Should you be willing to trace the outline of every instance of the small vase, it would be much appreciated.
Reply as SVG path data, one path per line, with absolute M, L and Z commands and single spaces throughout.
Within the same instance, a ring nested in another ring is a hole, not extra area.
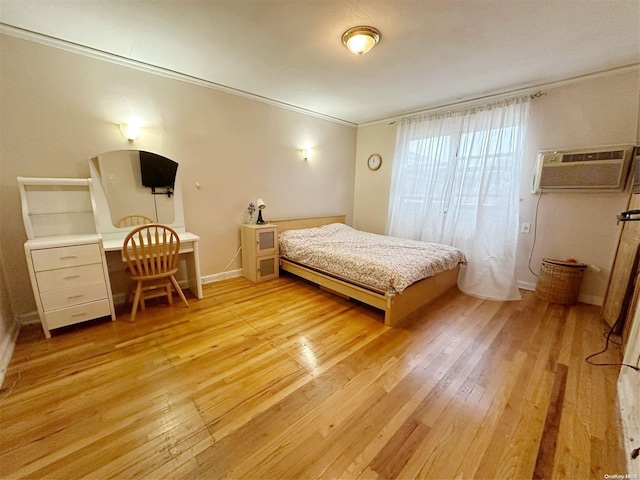
M 246 224 L 254 224 L 256 219 L 254 213 L 251 213 L 247 211 L 245 211 L 243 219 L 243 222 Z

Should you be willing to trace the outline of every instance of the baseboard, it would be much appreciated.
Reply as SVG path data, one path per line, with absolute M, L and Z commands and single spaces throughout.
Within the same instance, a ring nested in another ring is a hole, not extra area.
M 627 470 L 625 478 L 631 478 L 640 479 L 640 456 L 633 460 L 630 453 L 635 449 L 640 447 L 640 395 L 637 390 L 637 382 L 632 381 L 632 377 L 636 375 L 640 375 L 640 372 L 635 372 L 630 369 L 621 373 L 618 383 L 618 402 L 623 430 L 625 454 L 627 461 Z M 632 384 L 636 382 L 636 387 Z
M 125 302 L 125 293 L 115 293 L 117 294 L 112 294 L 112 297 L 114 305 L 123 305 Z
M 529 291 L 535 291 L 536 284 L 531 282 L 518 281 L 517 284 L 518 284 L 518 288 Z
M 5 335 L 0 344 L 0 386 L 2 385 L 11 359 L 20 329 L 21 323 L 18 317 L 15 317 L 11 329 L 6 336 Z
M 235 270 L 201 277 L 201 281 L 203 285 L 231 278 L 242 276 L 242 269 L 237 269 L 239 270 Z M 125 302 L 125 293 L 114 293 L 113 296 L 114 305 L 123 305 Z M 185 279 L 183 280 L 179 280 L 179 284 L 182 289 L 189 289 L 189 282 Z
M 580 303 L 591 304 L 591 305 L 602 306 L 605 297 L 600 296 L 580 294 L 578 300 Z M 536 284 L 532 282 L 518 281 L 517 283 L 519 288 L 525 290 L 531 291 L 535 291 Z
M 209 275 L 202 277 L 202 283 L 205 284 L 213 283 L 224 280 L 232 278 L 236 278 L 242 276 L 242 269 L 238 269 L 236 270 L 221 272 L 217 274 Z
M 33 311 L 26 314 L 18 315 L 17 318 L 17 322 L 20 326 L 28 324 L 33 324 L 40 323 L 40 319 L 39 315 L 37 311 Z
M 601 306 L 603 305 L 604 297 L 600 296 L 590 295 L 586 295 L 580 294 L 578 298 L 579 302 L 592 305 Z

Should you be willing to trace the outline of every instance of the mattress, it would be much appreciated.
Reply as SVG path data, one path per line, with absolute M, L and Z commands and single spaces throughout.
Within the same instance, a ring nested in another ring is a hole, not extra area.
M 459 250 L 450 246 L 381 235 L 360 231 L 339 222 L 323 226 L 298 230 L 289 230 L 279 234 L 280 250 L 281 256 L 292 261 L 382 292 L 399 293 L 412 284 L 420 280 L 454 268 L 458 265 L 466 262 L 464 254 Z

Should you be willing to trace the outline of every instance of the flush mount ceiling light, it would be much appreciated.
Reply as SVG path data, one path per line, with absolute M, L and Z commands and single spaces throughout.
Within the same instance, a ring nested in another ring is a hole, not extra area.
M 357 26 L 348 30 L 343 34 L 342 39 L 343 44 L 353 53 L 359 55 L 366 53 L 374 47 L 379 41 L 381 37 L 379 31 L 373 27 L 365 26 Z

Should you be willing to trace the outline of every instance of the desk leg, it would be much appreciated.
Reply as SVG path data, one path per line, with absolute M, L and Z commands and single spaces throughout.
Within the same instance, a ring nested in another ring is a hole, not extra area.
M 197 240 L 196 242 L 193 242 L 193 252 L 190 254 L 191 260 L 188 270 L 188 275 L 189 287 L 192 293 L 196 295 L 199 300 L 203 298 L 202 284 L 202 280 L 200 271 L 199 256 L 199 248 Z

